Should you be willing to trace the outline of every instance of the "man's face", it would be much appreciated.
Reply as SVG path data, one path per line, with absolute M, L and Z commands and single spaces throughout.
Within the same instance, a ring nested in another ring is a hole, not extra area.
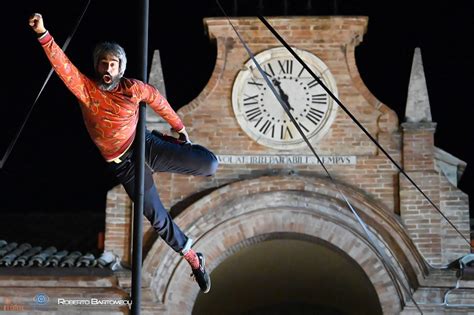
M 97 71 L 99 87 L 104 90 L 111 90 L 115 88 L 120 80 L 119 71 L 120 63 L 119 58 L 112 54 L 109 53 L 102 56 L 98 62 L 96 71 Z

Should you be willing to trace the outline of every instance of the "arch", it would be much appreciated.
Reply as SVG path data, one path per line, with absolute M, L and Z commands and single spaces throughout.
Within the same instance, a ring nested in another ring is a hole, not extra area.
M 209 34 L 215 38 L 217 53 L 216 58 L 216 62 L 210 78 L 204 88 L 199 95 L 187 104 L 180 108 L 178 112 L 183 115 L 187 115 L 189 114 L 202 104 L 205 104 L 206 100 L 213 92 L 218 86 L 224 74 L 226 68 L 227 58 L 228 51 L 231 50 L 234 44 L 234 40 L 231 38 L 215 37 L 214 34 Z
M 208 272 L 211 272 L 232 253 L 229 249 L 248 240 L 264 235 L 279 233 L 291 233 L 322 240 L 343 251 L 355 261 L 365 272 L 375 288 L 384 313 L 395 313 L 401 310 L 405 298 L 395 278 L 389 273 L 384 262 L 368 240 L 362 229 L 340 198 L 333 184 L 326 179 L 295 176 L 268 176 L 229 184 L 209 194 L 190 206 L 175 219 L 187 234 L 195 240 L 195 250 L 206 252 Z M 341 185 L 340 187 L 361 216 L 386 252 L 405 285 L 415 289 L 426 271 L 426 266 L 395 216 L 389 213 L 371 199 L 355 189 Z M 162 242 L 158 241 L 154 244 L 145 261 L 143 270 L 144 282 L 149 288 L 155 301 L 162 305 L 171 313 L 190 313 L 199 291 L 197 286 L 189 279 L 189 265 Z
M 347 69 L 353 83 L 353 85 L 371 106 L 381 113 L 377 120 L 378 126 L 382 131 L 390 133 L 397 131 L 399 128 L 398 117 L 395 111 L 388 106 L 377 99 L 367 87 L 363 81 L 358 70 L 355 58 L 355 48 L 360 42 L 353 42 L 353 43 L 346 45 L 344 51 L 346 58 L 346 63 Z
M 316 313 L 367 314 L 383 314 L 374 288 L 362 268 L 344 252 L 321 239 L 297 233 L 285 233 L 264 234 L 244 241 L 227 249 L 229 256 L 212 271 L 213 288 L 209 294 L 198 294 L 193 306 L 192 314 L 239 314 L 243 313 L 258 314 L 295 314 L 299 313 L 310 314 Z

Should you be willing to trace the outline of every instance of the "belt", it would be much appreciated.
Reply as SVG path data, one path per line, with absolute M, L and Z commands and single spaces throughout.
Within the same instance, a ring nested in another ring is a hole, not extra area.
M 123 153 L 123 154 L 116 158 L 112 160 L 108 160 L 107 162 L 112 163 L 112 162 L 118 164 L 122 163 L 124 161 L 131 156 L 131 155 L 133 151 L 130 148 Z
M 113 162 L 117 164 L 121 163 L 123 160 L 119 157 L 117 158 L 116 158 L 112 160 L 108 161 L 109 163 Z

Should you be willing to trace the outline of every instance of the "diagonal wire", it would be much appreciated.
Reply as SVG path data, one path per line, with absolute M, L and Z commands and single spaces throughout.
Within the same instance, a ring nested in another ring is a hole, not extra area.
M 420 313 L 424 314 L 414 299 L 410 290 L 400 278 L 386 253 L 380 247 L 375 240 L 373 234 L 369 229 L 353 206 L 351 204 L 335 180 L 327 169 L 300 127 L 289 110 L 290 106 L 287 100 L 282 98 L 260 65 L 256 60 L 254 55 L 236 28 L 233 24 L 220 4 L 218 0 L 215 0 L 225 16 L 247 52 L 270 89 L 273 93 L 304 140 L 317 159 L 343 199 L 359 223 L 366 234 L 370 243 L 382 258 L 393 277 L 395 277 L 407 295 L 412 301 Z
M 54 70 L 55 69 L 51 68 L 43 83 L 43 84 L 38 93 L 34 101 L 30 107 L 18 131 L 15 135 L 13 139 L 10 143 L 0 163 L 0 168 L 1 170 L 4 166 L 15 145 L 29 118 L 33 110 L 33 109 L 41 95 L 51 76 Z M 68 37 L 62 46 L 62 50 L 65 51 L 67 48 L 71 40 L 78 28 L 90 4 L 91 0 L 88 1 L 77 22 L 73 30 Z
M 466 242 L 472 249 L 472 246 L 470 242 L 459 230 L 446 216 L 439 208 L 414 181 L 403 169 L 378 142 L 363 126 L 346 107 L 342 103 L 324 84 L 319 78 L 305 63 L 294 51 L 286 42 L 274 29 L 266 20 L 263 16 L 259 15 L 257 16 L 261 21 L 272 33 L 284 46 L 295 58 L 313 77 L 321 86 L 358 126 L 369 138 L 384 154 L 392 163 L 405 177 L 423 196 L 451 226 Z

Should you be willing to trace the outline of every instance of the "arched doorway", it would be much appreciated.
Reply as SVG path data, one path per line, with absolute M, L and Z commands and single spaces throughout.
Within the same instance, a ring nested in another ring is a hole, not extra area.
M 328 243 L 314 238 L 302 238 L 296 234 L 277 233 L 260 242 L 243 248 L 225 260 L 212 271 L 213 287 L 209 294 L 199 294 L 194 305 L 192 315 L 229 314 L 286 314 L 316 314 L 327 315 L 350 314 L 383 314 L 377 295 L 371 282 L 357 263 L 344 253 Z
M 417 278 L 423 274 L 423 262 L 397 219 L 373 201 L 346 186 L 345 194 L 364 219 L 379 244 L 388 255 L 398 274 L 396 278 L 387 268 L 387 262 L 381 258 L 344 202 L 339 199 L 337 190 L 327 180 L 301 177 L 265 177 L 231 184 L 206 195 L 191 205 L 175 219 L 195 241 L 194 250 L 206 253 L 207 267 L 214 280 L 211 292 L 219 290 L 219 280 L 229 273 L 218 271 L 243 253 L 241 259 L 250 261 L 256 246 L 263 246 L 269 257 L 276 257 L 271 241 L 300 241 L 289 248 L 285 256 L 304 257 L 304 249 L 311 251 L 308 257 L 333 256 L 334 261 L 344 265 L 346 270 L 361 271 L 345 275 L 342 282 L 361 284 L 341 293 L 347 299 L 362 287 L 372 287 L 376 294 L 383 314 L 400 313 L 406 300 L 398 281 L 402 281 L 410 287 L 417 284 Z M 150 303 L 166 314 L 191 314 L 199 298 L 199 290 L 189 277 L 189 265 L 161 242 L 157 242 L 149 252 L 144 264 L 144 279 L 149 289 Z M 364 304 L 377 305 L 369 289 L 363 296 Z M 302 278 L 317 278 L 318 274 L 314 269 L 311 273 L 303 274 Z M 323 270 L 325 264 L 315 260 L 316 270 Z M 307 301 L 318 295 L 312 295 L 297 307 L 307 308 Z M 338 286 L 326 286 L 335 290 L 330 294 L 336 295 Z M 297 268 L 289 262 L 285 268 Z M 336 302 L 320 305 L 332 307 Z M 381 310 L 375 305 L 375 314 Z M 352 275 L 359 280 L 349 280 Z M 301 280 L 306 286 L 311 282 Z M 245 254 L 244 248 L 251 254 Z M 330 272 L 337 274 L 337 269 Z M 338 312 L 345 311 L 339 307 Z M 287 307 L 279 305 L 274 307 Z

